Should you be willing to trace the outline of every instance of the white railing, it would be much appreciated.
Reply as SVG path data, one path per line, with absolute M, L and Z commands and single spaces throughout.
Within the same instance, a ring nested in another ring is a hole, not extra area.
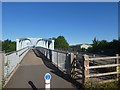
M 48 59 L 57 67 L 62 71 L 66 72 L 67 74 L 67 72 L 70 67 L 70 62 L 69 58 L 70 60 L 69 55 L 70 57 L 69 52 L 65 52 L 56 50 L 52 50 L 41 47 L 36 47 L 36 49 L 42 53 L 42 54 L 46 56 L 47 60 Z
M 27 48 L 24 48 L 20 50 L 8 53 L 4 54 L 4 79 L 5 81 L 8 77 L 9 79 L 9 77 L 17 66 L 21 61 L 26 54 L 29 50 L 29 47 L 25 47 Z

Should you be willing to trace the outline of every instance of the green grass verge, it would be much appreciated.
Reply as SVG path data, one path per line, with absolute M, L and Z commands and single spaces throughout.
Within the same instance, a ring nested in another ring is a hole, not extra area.
M 2 89 L 2 85 L 0 83 L 0 90 Z
M 111 82 L 103 83 L 96 83 L 98 82 L 94 83 L 88 82 L 84 85 L 84 89 L 87 90 L 95 90 L 93 89 L 97 90 L 96 89 L 108 90 L 112 89 L 110 90 L 120 90 L 120 80 L 118 81 Z

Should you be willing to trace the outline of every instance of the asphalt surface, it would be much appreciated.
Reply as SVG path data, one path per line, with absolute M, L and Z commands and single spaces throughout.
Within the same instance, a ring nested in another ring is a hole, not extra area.
M 80 90 L 81 86 L 80 83 L 77 82 L 73 80 L 67 75 L 64 74 L 60 71 L 52 64 L 50 63 L 52 62 L 47 61 L 47 60 L 43 55 L 39 53 L 35 50 L 30 50 L 23 59 L 20 65 L 16 71 L 6 85 L 5 88 L 32 88 L 36 90 L 36 88 L 44 88 L 45 86 L 45 84 L 44 75 L 49 72 L 51 75 L 51 88 L 74 88 L 71 90 L 78 90 L 75 88 L 79 88 Z

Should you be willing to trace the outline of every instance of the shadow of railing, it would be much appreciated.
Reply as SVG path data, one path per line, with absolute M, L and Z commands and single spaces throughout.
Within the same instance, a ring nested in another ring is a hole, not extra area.
M 28 84 L 31 86 L 32 90 L 38 90 L 35 85 L 34 85 L 32 81 L 28 81 Z
M 66 74 L 63 72 L 56 66 L 51 62 L 52 60 L 47 59 L 47 57 L 38 50 L 34 49 L 33 50 L 33 51 L 37 57 L 41 58 L 46 67 L 50 68 L 51 69 L 53 70 L 49 71 L 56 75 L 71 83 L 78 89 L 80 89 L 78 90 L 82 89 L 82 84 L 81 83 L 77 81 L 72 78 L 71 77 L 70 75 Z

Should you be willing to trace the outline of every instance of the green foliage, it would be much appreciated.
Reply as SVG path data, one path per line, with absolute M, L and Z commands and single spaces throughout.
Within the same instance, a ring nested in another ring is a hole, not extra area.
M 114 39 L 113 41 L 109 42 L 105 40 L 102 40 L 100 41 L 95 38 L 94 38 L 93 42 L 92 47 L 88 49 L 88 52 L 96 53 L 100 54 L 113 55 L 118 54 L 116 53 L 120 54 L 120 40 L 116 40 Z
M 73 52 L 81 52 L 82 51 L 80 45 L 72 45 L 74 46 L 69 46 L 69 50 Z
M 2 41 L 0 39 L 0 52 L 2 49 Z
M 84 52 L 87 50 L 85 48 L 81 48 L 81 51 Z
M 96 36 L 93 41 L 93 48 L 97 48 L 99 44 L 99 42 L 96 38 Z
M 6 52 L 9 52 L 17 50 L 16 49 L 16 42 L 14 41 L 8 40 L 8 39 L 2 42 L 2 50 Z
M 107 90 L 111 89 L 116 90 L 120 90 L 119 84 L 120 85 L 118 81 L 114 81 L 114 82 L 101 83 L 95 82 L 97 83 L 93 82 L 95 83 L 90 82 L 86 83 L 84 87 L 85 90 L 91 90 L 102 89 L 104 90 L 109 89 Z
M 55 40 L 57 39 L 54 37 L 48 39 Z
M 69 48 L 69 44 L 68 43 L 64 37 L 65 36 L 58 36 L 55 40 L 55 48 L 59 49 L 66 50 Z
M 55 36 L 54 38 L 53 36 L 52 40 L 56 40 Z

